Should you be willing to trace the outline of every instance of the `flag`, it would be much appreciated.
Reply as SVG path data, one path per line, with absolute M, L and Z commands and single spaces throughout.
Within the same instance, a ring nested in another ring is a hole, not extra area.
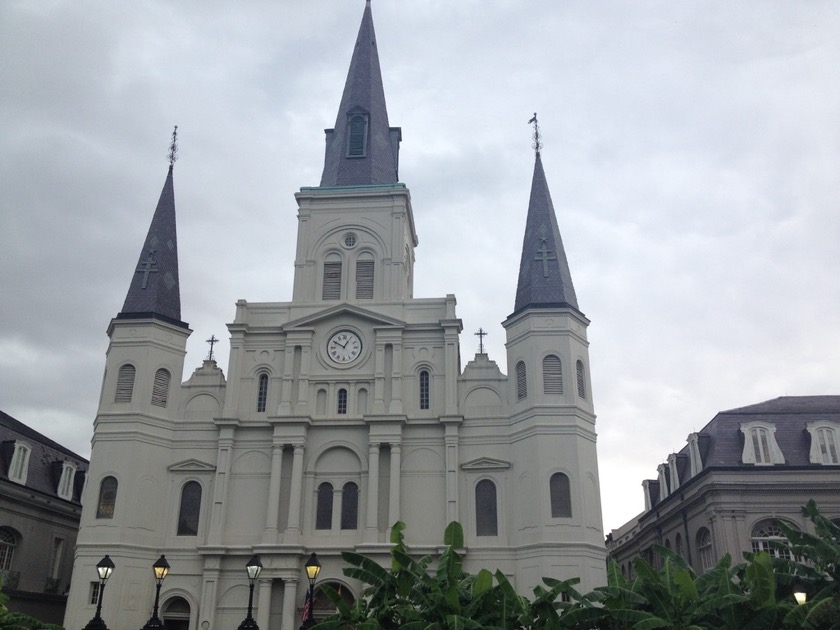
M 301 614 L 301 621 L 304 622 L 308 620 L 311 607 L 310 593 L 311 592 L 307 591 L 305 597 L 304 603 Z

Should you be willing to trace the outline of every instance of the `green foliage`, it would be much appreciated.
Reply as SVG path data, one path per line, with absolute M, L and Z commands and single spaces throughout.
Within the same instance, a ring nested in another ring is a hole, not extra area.
M 774 558 L 766 552 L 745 555 L 747 562 L 734 565 L 728 553 L 711 569 L 698 576 L 681 556 L 663 547 L 655 548 L 661 568 L 655 568 L 641 558 L 634 560 L 635 577 L 627 580 L 615 562 L 608 564 L 607 584 L 582 596 L 574 587 L 579 581 L 547 578 L 533 590 L 533 600 L 517 594 L 504 573 L 481 570 L 473 576 L 464 571 L 460 550 L 464 545 L 463 527 L 454 521 L 444 531 L 445 548 L 433 570 L 431 556 L 414 559 L 408 552 L 404 538 L 405 525 L 399 521 L 393 528 L 390 571 L 364 555 L 345 551 L 345 575 L 367 584 L 361 596 L 351 607 L 328 585 L 321 586 L 339 612 L 316 627 L 320 630 L 398 630 L 560 630 L 564 629 L 651 630 L 662 628 L 677 630 L 764 630 L 796 628 L 840 630 L 840 527 L 820 515 L 813 500 L 802 510 L 815 524 L 816 536 L 784 528 L 790 551 L 797 561 Z M 795 604 L 791 593 L 795 580 L 807 585 L 810 601 L 802 607 Z
M 30 616 L 19 613 L 10 612 L 7 607 L 8 601 L 8 595 L 0 590 L 0 630 L 63 630 L 60 626 L 50 624 L 46 624 Z M 0 578 L 0 589 L 2 589 L 2 578 Z

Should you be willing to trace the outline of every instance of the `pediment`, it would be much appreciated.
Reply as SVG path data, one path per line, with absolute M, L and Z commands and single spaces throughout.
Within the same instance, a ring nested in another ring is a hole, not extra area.
M 283 330 L 287 332 L 296 328 L 303 328 L 312 326 L 329 319 L 342 318 L 346 317 L 350 315 L 363 319 L 375 326 L 386 326 L 405 327 L 405 322 L 353 305 L 344 303 L 289 322 L 283 325 Z
M 461 465 L 461 469 L 474 471 L 487 470 L 501 470 L 510 468 L 510 463 L 502 460 L 484 457 L 472 460 Z
M 196 473 L 206 473 L 215 472 L 216 468 L 215 466 L 196 459 L 189 459 L 176 463 L 168 467 L 169 472 Z

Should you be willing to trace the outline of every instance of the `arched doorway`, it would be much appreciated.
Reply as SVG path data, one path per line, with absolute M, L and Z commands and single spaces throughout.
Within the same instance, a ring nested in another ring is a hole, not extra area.
M 190 624 L 190 615 L 191 611 L 189 603 L 182 597 L 176 596 L 166 601 L 163 606 L 161 616 L 166 630 L 189 630 Z

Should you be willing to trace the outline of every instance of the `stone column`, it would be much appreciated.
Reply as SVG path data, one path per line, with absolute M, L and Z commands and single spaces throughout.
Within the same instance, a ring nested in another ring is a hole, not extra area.
M 276 544 L 278 533 L 279 502 L 280 498 L 283 445 L 279 438 L 275 436 L 272 445 L 272 453 L 271 472 L 268 495 L 268 502 L 265 527 L 263 538 L 263 543 L 270 544 Z
M 299 542 L 301 531 L 301 511 L 302 493 L 304 444 L 294 444 L 294 450 L 291 483 L 291 493 L 290 497 L 288 525 L 284 539 L 284 543 L 291 544 L 295 544 Z
M 369 446 L 368 481 L 367 513 L 365 539 L 366 542 L 378 542 L 378 505 L 379 483 L 379 465 L 380 443 L 371 442 Z
M 296 610 L 297 594 L 298 580 L 294 579 L 284 579 L 284 588 L 281 630 L 296 630 L 299 624 L 295 623 L 297 619 Z M 267 630 L 267 624 L 263 630 Z
M 258 596 L 254 605 L 256 609 L 256 621 L 259 628 L 268 630 L 271 608 L 271 596 L 273 579 L 260 579 L 259 584 Z
M 401 481 L 400 477 L 401 465 L 401 445 L 392 443 L 390 449 L 390 475 L 388 527 L 392 527 L 400 518 L 400 495 Z

